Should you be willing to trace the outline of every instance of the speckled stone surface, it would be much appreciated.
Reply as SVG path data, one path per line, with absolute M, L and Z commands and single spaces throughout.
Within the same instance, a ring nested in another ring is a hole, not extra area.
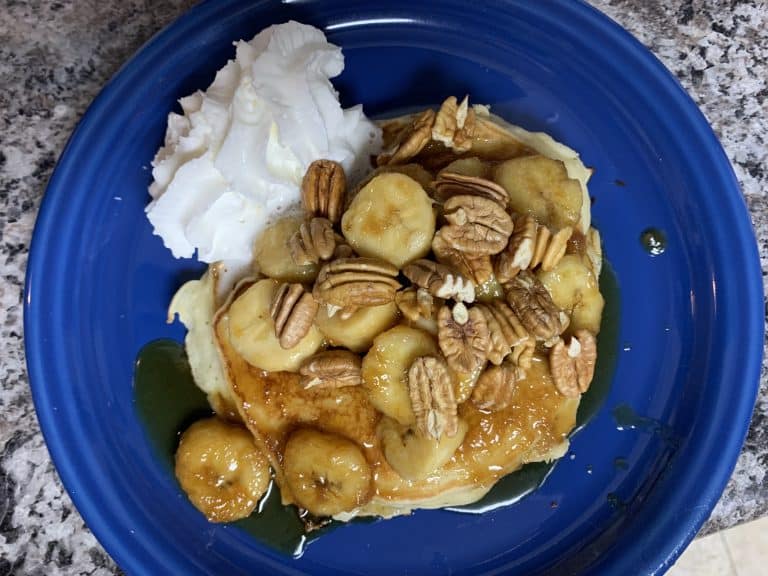
M 85 526 L 64 490 L 49 458 L 34 413 L 25 369 L 22 336 L 22 288 L 30 237 L 45 185 L 73 127 L 101 86 L 153 34 L 195 2 L 188 0 L 80 0 L 73 2 L 6 0 L 0 2 L 0 211 L 0 467 L 0 575 L 104 575 L 121 573 Z M 698 103 L 720 137 L 740 181 L 756 229 L 764 276 L 768 265 L 768 25 L 768 3 L 757 0 L 597 0 L 592 3 L 631 31 L 671 69 Z M 768 373 L 764 364 L 761 391 L 747 442 L 723 497 L 702 532 L 712 532 L 768 513 Z

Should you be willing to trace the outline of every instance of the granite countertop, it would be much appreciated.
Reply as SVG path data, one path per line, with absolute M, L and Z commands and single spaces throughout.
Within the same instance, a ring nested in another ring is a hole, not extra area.
M 195 3 L 190 0 L 146 0 L 51 2 L 44 0 L 4 0 L 0 14 L 0 76 L 3 88 L 0 93 L 0 305 L 3 312 L 0 328 L 0 576 L 27 574 L 103 575 L 121 573 L 88 530 L 63 489 L 44 444 L 34 412 L 25 368 L 22 335 L 22 293 L 28 246 L 45 185 L 72 129 L 100 88 L 149 37 Z M 707 116 L 734 166 L 752 216 L 757 235 L 764 277 L 768 268 L 768 5 L 762 0 L 593 0 L 593 4 L 631 31 L 673 71 Z M 761 391 L 746 444 L 728 486 L 702 533 L 715 531 L 768 514 L 768 375 L 764 362 Z

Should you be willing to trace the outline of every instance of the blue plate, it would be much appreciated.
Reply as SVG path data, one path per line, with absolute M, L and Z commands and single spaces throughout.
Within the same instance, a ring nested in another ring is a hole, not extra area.
M 27 360 L 37 414 L 56 467 L 80 512 L 105 547 L 129 574 L 249 574 L 271 571 L 288 574 L 506 573 L 517 574 L 660 574 L 674 561 L 711 511 L 729 477 L 747 429 L 757 389 L 763 335 L 761 278 L 754 238 L 739 188 L 721 147 L 698 109 L 663 66 L 623 29 L 585 4 L 570 1 L 486 3 L 397 1 L 384 3 L 224 1 L 200 4 L 152 40 L 112 80 L 91 106 L 71 139 L 50 182 L 37 223 L 29 260 L 25 306 Z M 574 438 L 570 455 L 561 461 L 541 489 L 509 508 L 475 516 L 433 510 L 381 523 L 343 527 L 318 540 L 299 561 L 278 554 L 236 528 L 209 524 L 193 509 L 155 455 L 133 406 L 132 367 L 138 349 L 158 337 L 182 338 L 181 327 L 164 323 L 168 300 L 181 281 L 202 270 L 196 262 L 175 260 L 152 233 L 143 212 L 150 180 L 149 163 L 162 140 L 167 115 L 178 98 L 206 85 L 233 52 L 232 40 L 251 37 L 267 25 L 292 18 L 321 27 L 345 51 L 347 68 L 337 83 L 346 106 L 361 101 L 369 114 L 439 103 L 446 95 L 470 93 L 475 102 L 488 102 L 510 121 L 550 134 L 581 152 L 586 165 L 593 166 L 594 219 L 621 287 L 620 351 L 610 396 L 592 422 Z M 669 245 L 664 255 L 650 257 L 638 239 L 648 226 L 665 230 Z M 614 408 L 629 405 L 645 426 L 616 426 Z

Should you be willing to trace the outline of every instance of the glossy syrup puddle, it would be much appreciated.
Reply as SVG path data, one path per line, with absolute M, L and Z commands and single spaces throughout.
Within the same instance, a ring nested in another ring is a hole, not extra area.
M 213 415 L 204 393 L 195 386 L 183 345 L 173 340 L 156 340 L 145 345 L 138 354 L 134 375 L 134 393 L 136 408 L 155 449 L 169 473 L 173 474 L 175 452 L 181 432 L 195 420 Z M 232 523 L 268 546 L 296 557 L 301 556 L 309 543 L 343 523 L 334 521 L 308 534 L 295 506 L 282 506 L 278 487 L 273 482 L 256 511 L 251 517 Z M 575 432 L 581 429 L 601 407 L 609 391 L 616 359 L 619 318 L 619 288 L 613 271 L 605 261 L 600 279 L 600 287 L 606 301 L 598 342 L 598 360 L 593 381 L 587 393 L 583 395 L 577 414 Z M 518 471 L 503 477 L 479 502 L 449 509 L 456 512 L 478 514 L 514 503 L 541 486 L 556 463 L 530 463 Z M 370 519 L 355 519 L 352 523 L 368 523 L 376 520 Z

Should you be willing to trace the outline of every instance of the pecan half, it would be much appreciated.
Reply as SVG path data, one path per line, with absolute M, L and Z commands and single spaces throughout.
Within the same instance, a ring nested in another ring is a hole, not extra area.
M 339 222 L 344 208 L 346 189 L 346 177 L 342 166 L 334 161 L 322 159 L 314 161 L 310 164 L 303 178 L 301 190 L 303 207 L 309 214 L 325 217 L 335 224 Z
M 335 260 L 328 263 L 321 268 L 314 286 L 313 295 L 318 302 L 341 308 L 383 305 L 392 301 L 396 291 L 402 286 L 396 279 L 398 269 L 387 262 L 373 258 L 349 258 Z
M 336 245 L 336 235 L 331 221 L 321 217 L 315 217 L 302 223 L 299 228 L 289 240 L 288 245 L 293 262 L 298 265 L 315 264 L 322 260 L 327 260 L 333 256 Z
M 555 386 L 560 393 L 567 397 L 577 397 L 588 390 L 593 378 L 597 354 L 595 337 L 588 331 L 583 329 L 575 332 L 567 345 L 561 338 L 551 349 L 549 357 L 550 370 Z
M 305 291 L 304 287 L 299 283 L 291 284 L 285 283 L 280 285 L 273 297 L 270 308 L 270 315 L 274 319 L 275 329 L 275 334 L 282 348 L 289 349 L 297 345 L 308 332 L 312 325 L 318 309 L 318 305 L 312 295 Z
M 408 385 L 411 404 L 416 420 L 416 431 L 423 436 L 438 439 L 444 435 L 450 437 L 455 435 L 458 430 L 457 404 L 455 399 L 452 381 L 445 361 L 435 356 L 422 356 L 413 361 L 408 372 Z
M 396 138 L 394 148 L 391 152 L 386 152 L 379 155 L 376 160 L 378 166 L 389 164 L 401 164 L 406 162 L 418 154 L 430 142 L 432 135 L 432 129 L 436 115 L 434 110 L 427 109 L 414 118 L 411 124 L 401 131 Z
M 433 238 L 432 245 L 432 249 L 438 261 L 456 270 L 462 275 L 472 281 L 476 286 L 480 286 L 487 282 L 493 276 L 493 266 L 489 255 L 474 256 L 470 256 L 463 252 L 454 248 L 445 239 L 439 230 Z
M 349 350 L 330 350 L 318 353 L 304 361 L 298 370 L 301 376 L 300 383 L 306 389 L 314 387 L 334 388 L 359 385 L 362 381 L 361 372 L 361 358 Z
M 443 202 L 454 196 L 461 195 L 472 195 L 487 198 L 496 202 L 503 208 L 507 207 L 508 199 L 508 194 L 504 188 L 492 181 L 479 177 L 471 176 L 450 172 L 441 172 L 434 184 L 436 199 Z
M 519 368 L 508 363 L 497 366 L 493 366 L 482 373 L 472 393 L 471 400 L 476 407 L 482 410 L 503 410 L 509 406 L 513 397 L 516 383 L 524 377 L 524 372 Z
M 480 196 L 458 195 L 450 198 L 444 203 L 444 218 L 450 223 L 441 229 L 442 237 L 454 248 L 464 252 L 471 256 L 491 255 L 501 252 L 506 246 L 513 229 L 513 224 L 510 215 L 495 201 Z
M 404 275 L 416 285 L 427 290 L 432 295 L 440 298 L 466 302 L 473 302 L 475 298 L 475 288 L 473 283 L 462 275 L 456 273 L 445 265 L 425 259 L 419 259 L 405 266 L 402 271 Z
M 426 290 L 422 288 L 409 287 L 407 289 L 399 291 L 395 294 L 395 300 L 396 304 L 404 316 L 410 321 L 415 322 L 426 319 L 432 319 L 435 313 L 434 306 L 435 302 L 433 296 Z
M 522 270 L 528 269 L 532 261 L 537 233 L 537 221 L 530 215 L 521 215 L 514 222 L 514 230 L 505 249 L 497 256 L 495 264 L 495 271 L 497 279 L 503 284 L 508 282 Z
M 431 133 L 432 139 L 443 144 L 448 148 L 460 153 L 469 151 L 472 146 L 472 138 L 474 134 L 475 120 L 475 111 L 468 106 L 468 97 L 465 97 L 459 105 L 456 97 L 450 95 L 442 104 L 436 116 Z
M 513 348 L 530 339 L 529 334 L 515 314 L 505 302 L 498 300 L 488 304 L 482 304 L 475 306 L 482 311 L 488 324 L 489 338 L 488 358 L 494 365 L 499 365 L 507 355 L 511 353 Z
M 568 325 L 568 316 L 555 305 L 549 293 L 539 280 L 529 271 L 522 271 L 510 282 L 505 286 L 507 302 L 520 320 L 528 332 L 539 340 L 547 341 L 560 335 Z
M 484 314 L 477 308 L 468 309 L 461 303 L 457 303 L 452 311 L 448 306 L 443 306 L 438 313 L 438 344 L 450 367 L 460 373 L 469 374 L 482 367 L 487 358 L 487 352 L 489 345 L 489 335 L 487 323 Z

